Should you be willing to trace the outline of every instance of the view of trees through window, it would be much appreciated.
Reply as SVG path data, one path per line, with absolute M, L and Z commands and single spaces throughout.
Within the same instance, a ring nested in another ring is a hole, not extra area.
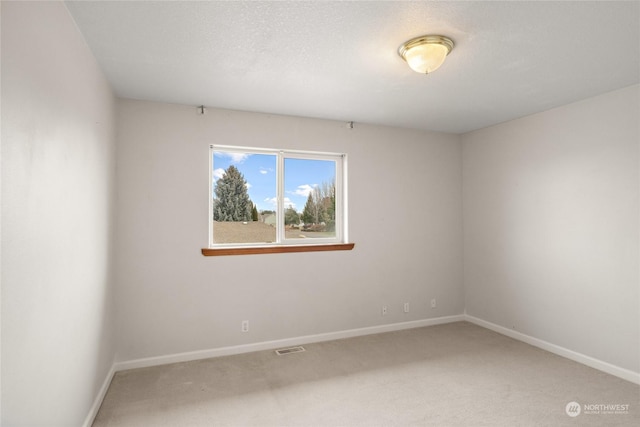
M 305 243 L 305 239 L 336 239 L 337 221 L 336 214 L 337 190 L 336 186 L 338 159 L 327 156 L 303 156 L 298 154 L 291 156 L 276 153 L 248 152 L 233 152 L 226 150 L 212 149 L 212 244 L 236 243 L 280 243 L 282 239 Z M 279 194 L 278 185 L 279 179 L 283 182 Z M 278 216 L 279 208 L 284 212 Z M 282 159 L 278 168 L 280 154 Z

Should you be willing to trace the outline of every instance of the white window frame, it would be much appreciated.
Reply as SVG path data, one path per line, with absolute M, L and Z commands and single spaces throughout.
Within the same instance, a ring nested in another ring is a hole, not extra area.
M 209 224 L 209 248 L 213 249 L 220 248 L 238 248 L 292 246 L 307 246 L 340 244 L 348 242 L 347 211 L 347 181 L 346 177 L 347 155 L 342 153 L 256 148 L 210 144 L 209 149 L 209 214 L 208 218 Z M 249 243 L 215 243 L 213 235 L 214 223 L 213 219 L 214 181 L 213 176 L 214 166 L 214 152 L 221 152 L 276 155 L 276 196 L 277 200 L 276 215 L 276 241 L 272 243 L 261 242 Z M 284 216 L 285 207 L 284 168 L 285 159 L 293 159 L 334 161 L 336 166 L 336 176 L 335 237 L 327 238 L 293 239 L 287 239 L 285 235 Z

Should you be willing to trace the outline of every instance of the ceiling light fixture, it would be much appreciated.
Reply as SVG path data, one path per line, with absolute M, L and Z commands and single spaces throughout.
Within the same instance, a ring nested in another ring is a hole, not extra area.
M 406 61 L 410 68 L 419 73 L 428 74 L 438 69 L 442 64 L 447 56 L 454 47 L 454 42 L 450 39 L 444 36 L 436 35 L 428 35 L 414 38 L 402 44 L 398 50 L 398 54 Z

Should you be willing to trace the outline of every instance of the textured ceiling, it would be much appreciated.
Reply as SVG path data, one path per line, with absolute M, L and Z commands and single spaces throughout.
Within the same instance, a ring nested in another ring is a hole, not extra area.
M 260 112 L 380 124 L 457 133 L 482 128 L 640 82 L 640 2 L 571 2 L 567 1 L 547 2 L 366 2 L 201 2 L 114 2 L 67 2 L 68 8 L 118 96 L 128 98 Z M 397 54 L 397 47 L 406 40 L 424 34 L 442 34 L 454 39 L 456 46 L 442 67 L 429 76 L 413 73 Z

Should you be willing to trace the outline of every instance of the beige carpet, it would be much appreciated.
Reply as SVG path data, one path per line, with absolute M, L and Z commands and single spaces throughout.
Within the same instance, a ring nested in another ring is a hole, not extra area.
M 640 426 L 640 387 L 636 385 L 466 322 L 449 324 L 307 345 L 306 352 L 280 356 L 268 351 L 125 371 L 116 374 L 93 426 L 471 426 Z M 566 405 L 577 401 L 582 412 L 573 418 L 566 414 Z

